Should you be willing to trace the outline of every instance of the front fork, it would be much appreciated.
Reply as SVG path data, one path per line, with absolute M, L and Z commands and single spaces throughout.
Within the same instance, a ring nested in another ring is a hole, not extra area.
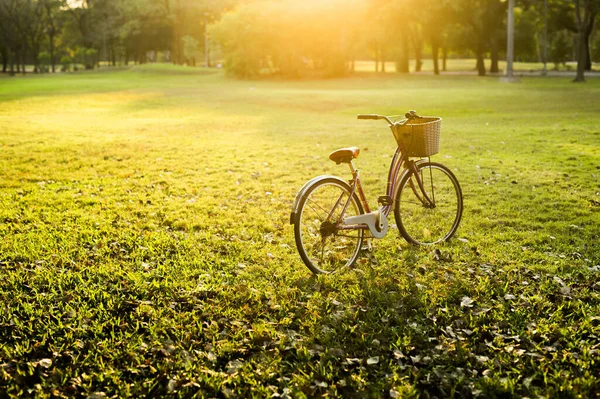
M 412 175 L 409 179 L 409 183 L 415 195 L 423 205 L 425 207 L 431 209 L 435 209 L 435 198 L 430 198 L 425 189 L 423 182 L 419 173 L 419 169 L 414 161 L 406 161 L 407 165 L 406 167 L 412 171 Z M 414 176 L 420 189 L 420 193 L 417 189 L 411 177 Z M 433 188 L 432 191 L 433 194 Z

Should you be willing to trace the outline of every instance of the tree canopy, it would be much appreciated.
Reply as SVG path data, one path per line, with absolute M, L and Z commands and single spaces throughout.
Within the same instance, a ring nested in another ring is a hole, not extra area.
M 211 65 L 211 59 L 218 59 L 231 74 L 240 77 L 264 75 L 297 76 L 338 76 L 354 72 L 356 60 L 375 59 L 375 71 L 386 71 L 386 62 L 394 62 L 398 73 L 420 71 L 424 58 L 432 58 L 435 73 L 445 70 L 447 57 L 475 57 L 478 74 L 499 72 L 499 60 L 503 58 L 506 44 L 506 0 L 306 0 L 302 2 L 291 0 L 0 0 L 0 55 L 3 73 L 25 73 L 27 65 L 33 65 L 35 72 L 55 71 L 58 63 L 63 71 L 80 68 L 90 69 L 102 64 L 112 65 L 161 61 L 193 65 L 199 64 Z M 557 66 L 568 60 L 580 59 L 583 70 L 590 70 L 597 54 L 594 36 L 594 23 L 600 7 L 594 0 L 548 0 L 548 58 Z M 544 0 L 517 0 L 515 58 L 521 61 L 544 61 Z M 491 59 L 487 69 L 485 59 Z

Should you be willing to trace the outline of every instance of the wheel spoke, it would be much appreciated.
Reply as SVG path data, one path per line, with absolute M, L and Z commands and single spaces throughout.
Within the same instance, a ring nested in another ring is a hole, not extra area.
M 325 218 L 321 217 L 321 213 L 314 208 L 314 207 L 307 203 L 306 206 L 310 208 L 317 216 L 319 220 L 323 220 L 323 222 Z

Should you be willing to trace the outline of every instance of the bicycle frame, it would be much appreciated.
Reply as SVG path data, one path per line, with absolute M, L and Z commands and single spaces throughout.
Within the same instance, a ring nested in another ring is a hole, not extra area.
M 416 165 L 419 161 L 414 161 L 410 160 L 401 143 L 397 148 L 392 160 L 388 174 L 386 195 L 387 199 L 387 204 L 382 204 L 382 212 L 387 218 L 393 207 L 393 202 L 395 198 L 402 171 L 407 170 L 412 172 L 415 179 L 420 190 L 417 190 L 411 178 L 410 185 L 417 198 L 427 207 L 435 207 L 435 203 L 426 193 L 421 177 L 418 172 Z M 368 230 L 367 225 L 343 225 L 343 217 L 351 200 L 355 193 L 358 193 L 359 198 L 363 206 L 365 213 L 371 213 L 363 188 L 360 182 L 360 171 L 355 168 L 352 161 L 349 164 L 353 178 L 351 182 L 351 192 L 345 204 L 336 227 L 341 230 L 356 230 L 354 229 Z M 332 210 L 328 218 L 330 218 L 342 199 L 343 194 L 338 200 Z

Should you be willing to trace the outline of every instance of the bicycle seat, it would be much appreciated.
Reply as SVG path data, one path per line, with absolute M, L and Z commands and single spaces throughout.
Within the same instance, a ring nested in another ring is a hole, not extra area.
M 335 151 L 330 154 L 329 159 L 333 161 L 337 164 L 344 163 L 350 163 L 351 161 L 359 156 L 360 150 L 358 147 L 349 147 L 347 148 L 343 148 Z

